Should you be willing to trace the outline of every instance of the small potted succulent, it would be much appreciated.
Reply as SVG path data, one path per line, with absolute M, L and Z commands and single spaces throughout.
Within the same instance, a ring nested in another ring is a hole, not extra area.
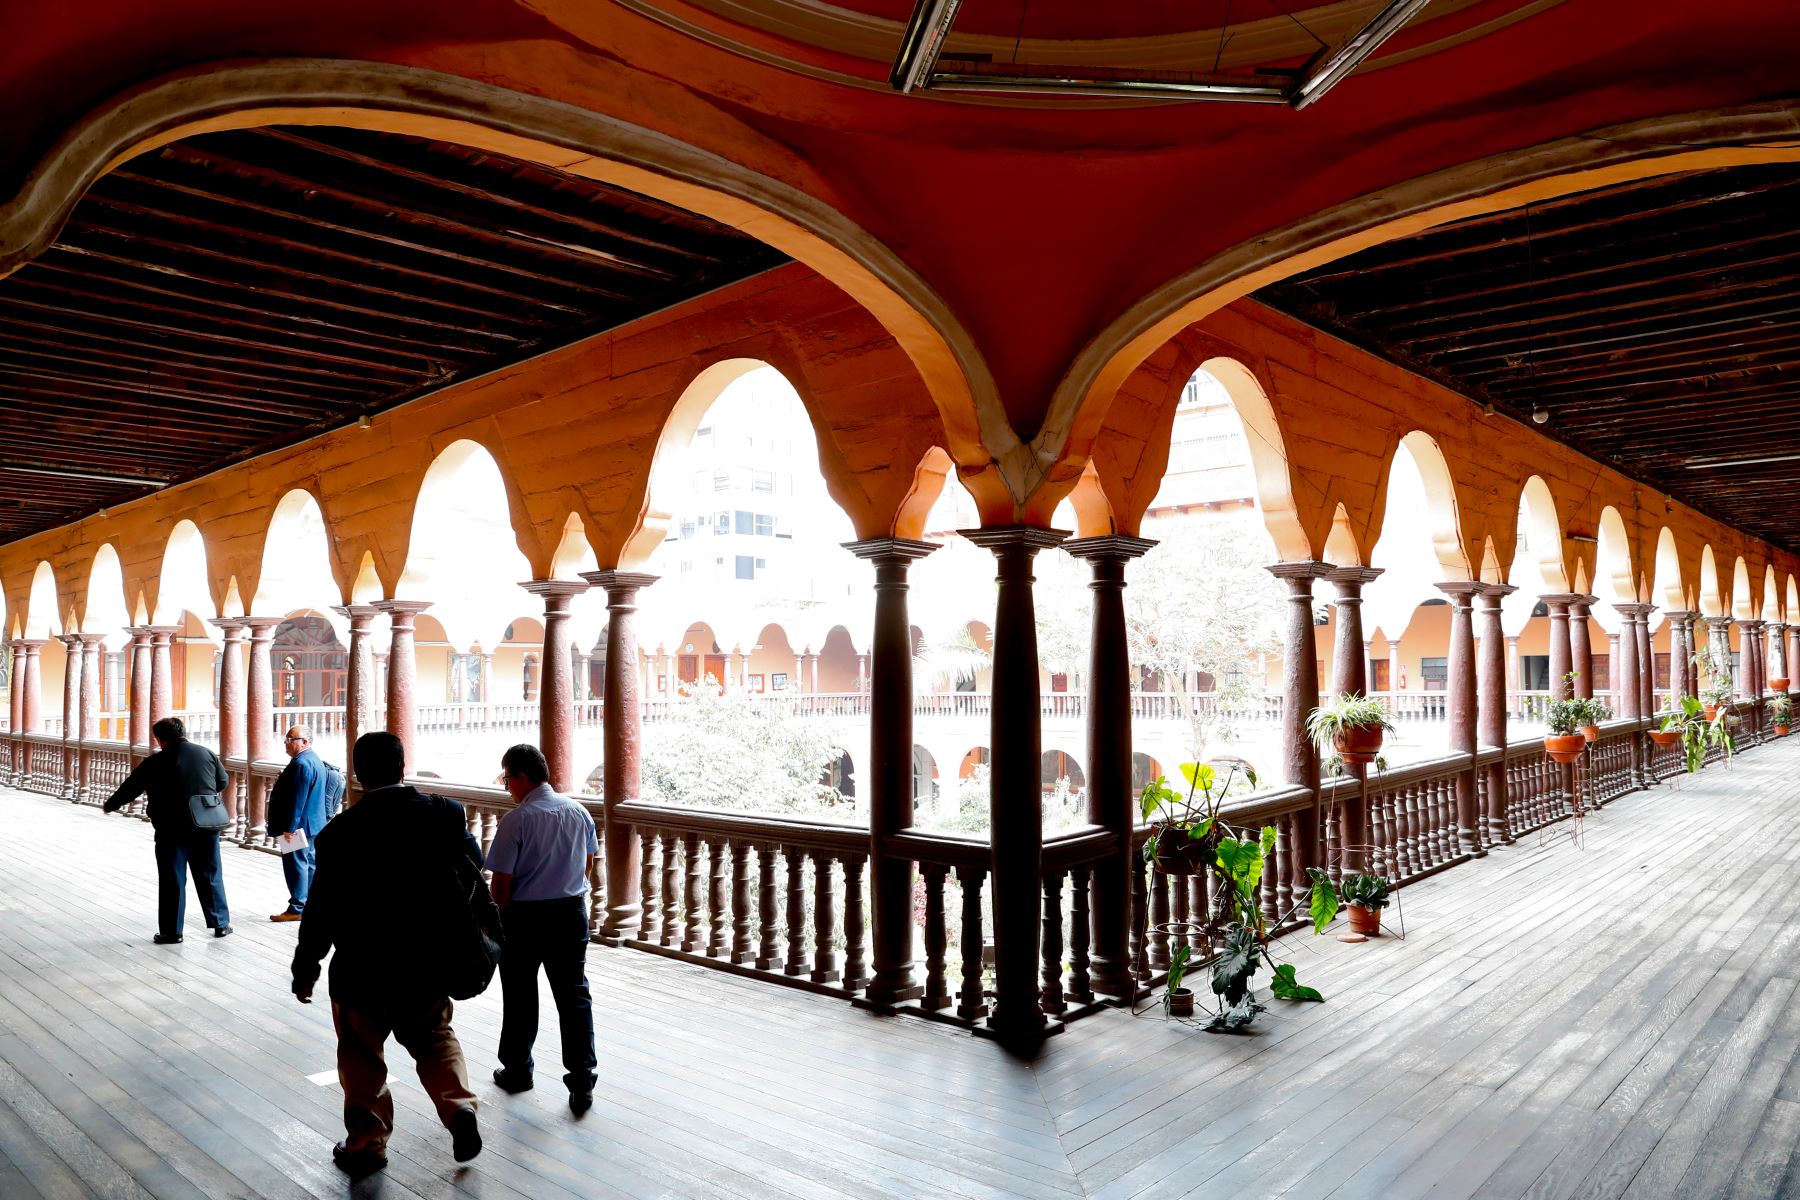
M 1384 701 L 1344 692 L 1335 700 L 1314 708 L 1307 720 L 1308 733 L 1323 753 L 1329 746 L 1347 763 L 1366 764 L 1374 762 L 1380 753 L 1385 733 L 1394 729 L 1390 712 Z
M 1777 737 L 1784 737 L 1788 735 L 1791 726 L 1792 700 L 1785 695 L 1779 695 L 1768 703 L 1768 713 Z
M 1151 824 L 1151 832 L 1144 846 L 1144 857 L 1166 875 L 1189 875 L 1198 874 L 1213 863 L 1223 830 L 1218 820 L 1220 807 L 1239 777 L 1253 788 L 1257 785 L 1257 773 L 1246 764 L 1230 763 L 1222 776 L 1211 764 L 1183 763 L 1179 769 L 1190 785 L 1185 795 L 1159 776 L 1147 784 L 1140 795 L 1140 816 Z
M 1600 723 L 1611 719 L 1612 713 L 1609 706 L 1603 701 L 1597 698 L 1579 698 L 1570 702 L 1579 706 L 1578 728 L 1585 740 L 1591 743 L 1598 740 L 1600 736 Z
M 1167 987 L 1164 998 L 1165 1016 L 1176 1018 L 1192 1018 L 1194 1010 L 1194 995 L 1191 989 L 1181 985 L 1192 953 L 1189 945 L 1181 945 L 1173 949 L 1167 975 Z
M 1579 731 L 1586 715 L 1585 701 L 1565 699 L 1556 701 L 1548 707 L 1546 714 L 1547 734 L 1544 740 L 1546 753 L 1553 760 L 1560 763 L 1573 763 L 1581 757 L 1588 740 Z
M 1369 874 L 1355 874 L 1344 879 L 1338 886 L 1339 899 L 1348 907 L 1349 922 L 1352 932 L 1368 936 L 1378 936 L 1380 932 L 1380 915 L 1390 896 L 1391 884 L 1381 876 Z

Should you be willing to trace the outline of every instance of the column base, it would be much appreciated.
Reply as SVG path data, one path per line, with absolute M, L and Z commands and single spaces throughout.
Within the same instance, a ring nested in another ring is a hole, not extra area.
M 1034 1051 L 1047 1038 L 1065 1031 L 1064 1022 L 1038 1014 L 1036 1021 L 1015 1019 L 1010 1022 L 993 1013 L 983 1022 L 976 1022 L 970 1030 L 975 1036 L 995 1041 L 1011 1051 Z
M 884 981 L 878 977 L 869 983 L 864 992 L 863 1001 L 868 1006 L 893 1006 L 923 997 L 924 987 L 913 981 L 909 970 L 902 981 Z
M 610 905 L 605 912 L 601 928 L 594 940 L 607 945 L 617 945 L 626 940 L 634 937 L 641 923 L 643 910 L 641 903 Z

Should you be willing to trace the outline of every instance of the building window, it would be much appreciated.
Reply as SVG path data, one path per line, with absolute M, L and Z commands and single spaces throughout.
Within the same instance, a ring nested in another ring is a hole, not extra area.
M 1427 657 L 1420 660 L 1420 670 L 1423 687 L 1425 691 L 1443 691 L 1447 684 L 1447 657 Z
M 750 511 L 735 511 L 735 533 L 742 535 L 751 535 L 754 530 L 754 515 Z
M 775 527 L 775 517 L 771 514 L 756 513 L 754 517 L 754 531 L 757 536 L 773 536 Z
M 713 488 L 714 492 L 728 491 L 731 485 L 731 477 L 729 471 L 715 471 L 713 475 Z
M 731 524 L 731 514 L 723 512 L 716 514 L 714 522 L 714 535 L 723 535 L 730 532 Z
M 758 560 L 750 556 L 738 555 L 735 560 L 736 566 L 735 578 L 742 580 L 753 580 L 755 576 L 755 568 Z
M 776 489 L 776 475 L 774 471 L 752 470 L 752 491 L 762 493 L 774 493 Z

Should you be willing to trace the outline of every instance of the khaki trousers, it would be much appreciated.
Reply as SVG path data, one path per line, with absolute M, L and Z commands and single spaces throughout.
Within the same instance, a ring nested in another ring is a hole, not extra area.
M 368 1008 L 332 1003 L 332 1013 L 338 1036 L 338 1075 L 343 1091 L 347 1150 L 383 1153 L 393 1128 L 394 1104 L 387 1085 L 386 1042 L 390 1034 L 413 1056 L 421 1084 L 436 1107 L 440 1121 L 447 1126 L 458 1112 L 476 1108 L 460 1046 L 451 1027 L 452 1005 L 447 997 Z

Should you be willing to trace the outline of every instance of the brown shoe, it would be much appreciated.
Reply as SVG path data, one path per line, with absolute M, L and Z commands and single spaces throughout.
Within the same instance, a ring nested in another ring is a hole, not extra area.
M 293 922 L 302 920 L 304 914 L 290 910 L 271 915 L 269 919 L 273 922 Z

